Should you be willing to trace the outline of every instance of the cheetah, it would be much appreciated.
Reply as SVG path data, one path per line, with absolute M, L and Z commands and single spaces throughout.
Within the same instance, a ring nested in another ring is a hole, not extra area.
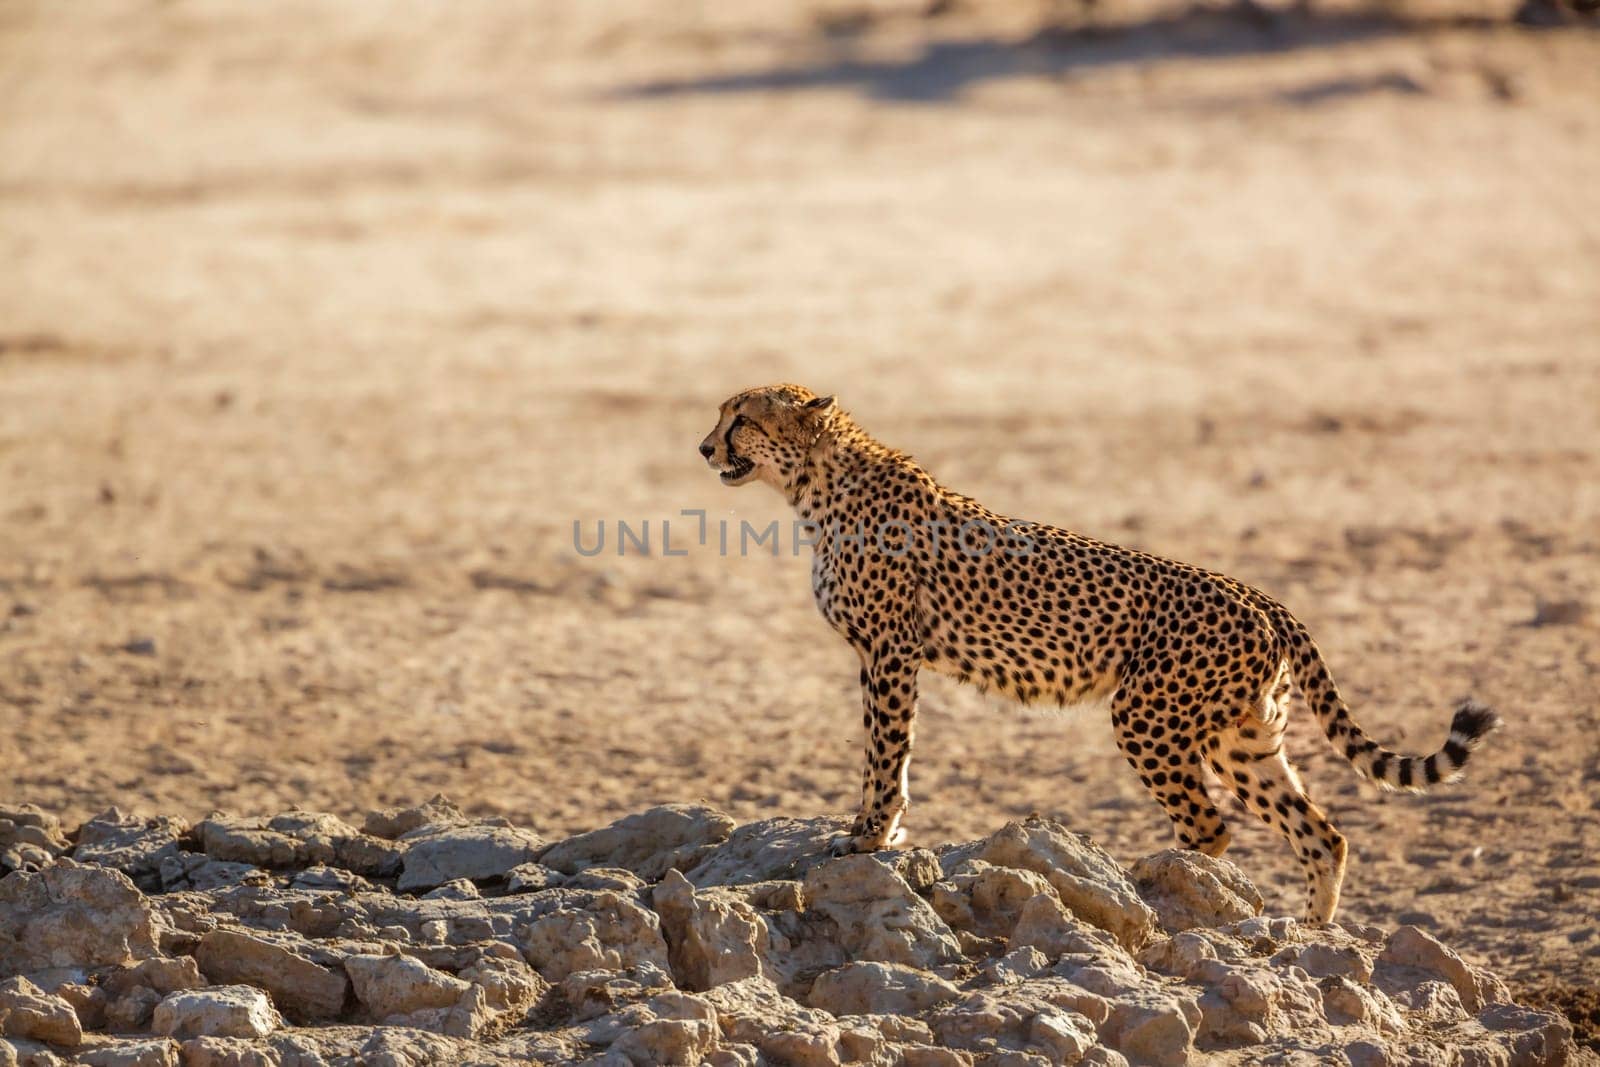
M 909 456 L 876 442 L 830 397 L 790 384 L 749 389 L 727 400 L 699 451 L 728 487 L 760 481 L 780 491 L 795 510 L 813 546 L 812 589 L 820 614 L 858 652 L 866 744 L 861 804 L 848 833 L 834 843 L 837 853 L 890 849 L 903 841 L 920 669 L 929 669 L 1027 703 L 1108 702 L 1117 746 L 1172 821 L 1180 845 L 1219 857 L 1230 836 L 1203 783 L 1206 766 L 1250 809 L 1286 839 L 1306 874 L 1308 921 L 1329 923 L 1338 907 L 1348 843 L 1308 794 L 1283 745 L 1292 683 L 1297 683 L 1331 744 L 1364 776 L 1385 788 L 1413 791 L 1457 779 L 1475 748 L 1501 721 L 1492 710 L 1470 699 L 1457 706 L 1444 747 L 1427 757 L 1403 756 L 1380 747 L 1355 723 L 1305 625 L 1268 595 L 1220 574 L 1049 526 L 1013 521 L 941 486 Z

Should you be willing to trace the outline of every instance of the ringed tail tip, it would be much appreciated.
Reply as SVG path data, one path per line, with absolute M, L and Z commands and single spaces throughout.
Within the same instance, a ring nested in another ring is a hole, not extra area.
M 1451 740 L 1459 739 L 1469 746 L 1502 725 L 1501 717 L 1491 708 L 1475 699 L 1467 698 L 1460 701 L 1451 723 Z
M 1455 781 L 1459 778 L 1470 755 L 1480 744 L 1485 736 L 1502 725 L 1501 717 L 1488 706 L 1472 698 L 1466 698 L 1459 703 L 1452 719 L 1449 738 L 1441 750 L 1423 762 L 1423 777 L 1427 784 Z

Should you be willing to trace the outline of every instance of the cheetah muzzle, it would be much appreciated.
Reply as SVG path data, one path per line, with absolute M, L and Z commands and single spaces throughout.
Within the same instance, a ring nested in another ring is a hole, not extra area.
M 1306 873 L 1308 920 L 1327 923 L 1336 912 L 1347 859 L 1346 840 L 1309 796 L 1283 747 L 1291 693 L 1297 686 L 1329 741 L 1362 775 L 1386 788 L 1413 791 L 1454 780 L 1500 717 L 1471 700 L 1457 708 L 1446 744 L 1425 758 L 1384 750 L 1355 723 L 1307 629 L 1271 596 L 1220 574 L 1040 524 L 1026 524 L 1025 552 L 1016 538 L 988 537 L 980 550 L 952 530 L 1012 530 L 1012 521 L 942 487 L 909 456 L 877 443 L 829 398 L 792 384 L 750 389 L 727 400 L 699 451 L 727 485 L 762 481 L 779 490 L 815 532 L 812 586 L 818 609 L 859 655 L 866 758 L 861 803 L 849 833 L 833 845 L 836 852 L 874 851 L 902 842 L 920 671 L 927 668 L 1022 701 L 1066 705 L 1107 698 L 1117 746 L 1172 821 L 1180 844 L 1216 856 L 1228 848 L 1229 834 L 1204 785 L 1206 769 L 1287 841 Z M 904 532 L 888 543 L 873 534 L 891 528 Z
M 755 463 L 744 456 L 730 455 L 729 460 L 733 466 L 720 472 L 719 476 L 725 483 L 732 483 L 737 482 L 753 472 Z

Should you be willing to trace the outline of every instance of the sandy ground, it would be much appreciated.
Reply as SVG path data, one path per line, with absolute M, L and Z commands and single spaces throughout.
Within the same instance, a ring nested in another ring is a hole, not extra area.
M 721 488 L 693 452 L 726 394 L 775 379 L 835 392 L 864 424 L 995 508 L 1212 566 L 1268 589 L 1309 622 L 1368 730 L 1416 752 L 1439 745 L 1453 697 L 1475 693 L 1509 720 L 1462 786 L 1401 798 L 1362 784 L 1302 720 L 1293 738 L 1310 783 L 1353 842 L 1345 915 L 1425 926 L 1525 984 L 1594 988 L 1600 965 L 1600 296 L 1600 34 L 1513 28 L 1500 9 L 1254 16 L 1131 5 L 1078 8 L 971 2 L 935 18 L 910 5 L 586 3 L 290 7 L 9 3 L 0 9 L 0 796 L 82 818 L 108 806 L 186 813 L 307 806 L 349 814 L 442 791 L 475 812 L 502 812 L 558 835 L 655 801 L 710 800 L 742 818 L 848 810 L 857 784 L 855 661 L 811 607 L 804 556 L 737 551 L 738 526 L 781 516 L 775 494 Z M 1119 759 L 1101 715 L 1039 716 L 928 677 L 913 782 L 912 839 L 974 835 L 1036 809 L 1090 833 L 1126 860 L 1169 843 L 1167 822 Z M 1287 849 L 1234 807 L 1235 859 L 1291 912 L 1300 894 Z M 686 507 L 732 523 L 732 552 L 691 544 L 683 518 L 664 556 L 659 527 Z M 652 552 L 616 556 L 616 520 L 652 525 Z M 573 523 L 589 545 L 605 521 L 606 553 L 575 552 Z

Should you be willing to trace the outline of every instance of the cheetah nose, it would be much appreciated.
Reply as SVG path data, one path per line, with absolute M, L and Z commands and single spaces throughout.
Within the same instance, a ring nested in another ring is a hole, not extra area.
M 706 459 L 710 459 L 714 451 L 714 445 L 708 442 L 703 442 L 699 447 L 700 454 Z

